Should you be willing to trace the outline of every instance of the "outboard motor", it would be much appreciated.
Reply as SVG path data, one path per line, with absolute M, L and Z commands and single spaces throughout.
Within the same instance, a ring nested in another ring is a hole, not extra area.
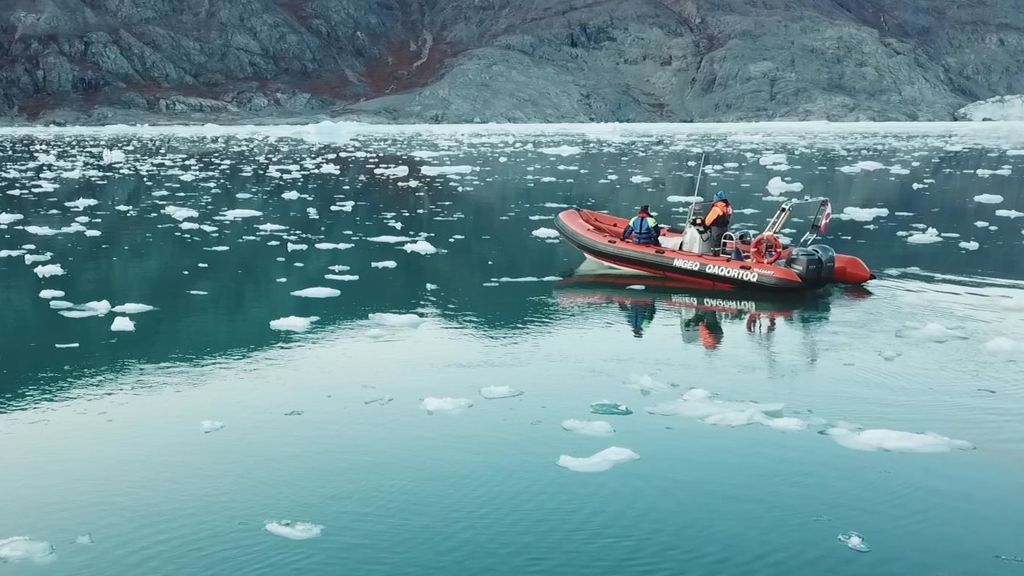
M 798 247 L 793 249 L 786 261 L 786 266 L 796 272 L 808 286 L 821 286 L 831 283 L 834 279 L 836 260 L 836 253 L 831 247 L 824 245 L 813 245 L 807 248 Z
M 794 247 L 786 260 L 786 266 L 794 271 L 807 285 L 816 286 L 822 284 L 821 278 L 823 265 L 819 254 L 810 248 Z
M 836 257 L 836 253 L 834 249 L 826 245 L 812 245 L 808 248 L 817 253 L 822 262 L 821 281 L 824 284 L 833 282 L 835 277 Z

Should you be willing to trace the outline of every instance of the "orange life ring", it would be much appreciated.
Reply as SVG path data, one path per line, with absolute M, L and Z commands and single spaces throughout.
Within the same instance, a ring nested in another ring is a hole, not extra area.
M 751 246 L 751 255 L 755 261 L 766 264 L 772 264 L 778 260 L 782 252 L 782 242 L 777 236 L 770 234 L 761 234 L 755 238 Z

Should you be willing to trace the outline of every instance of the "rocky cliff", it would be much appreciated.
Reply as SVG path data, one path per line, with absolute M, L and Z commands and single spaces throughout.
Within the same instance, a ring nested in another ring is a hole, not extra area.
M 333 117 L 404 122 L 545 121 L 713 121 L 772 119 L 890 120 L 948 120 L 966 103 L 999 95 L 1024 93 L 1024 0 L 975 0 L 969 3 L 922 0 L 6 0 L 0 4 L 0 115 L 6 122 L 241 121 Z

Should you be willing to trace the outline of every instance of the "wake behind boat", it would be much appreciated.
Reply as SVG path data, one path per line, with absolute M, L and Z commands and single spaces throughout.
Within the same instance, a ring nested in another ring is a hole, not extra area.
M 644 245 L 621 239 L 628 220 L 594 211 L 574 209 L 565 210 L 556 217 L 556 227 L 565 239 L 590 258 L 613 267 L 664 277 L 697 288 L 712 290 L 749 289 L 767 291 L 793 291 L 818 289 L 833 284 L 861 285 L 875 277 L 858 257 L 836 253 L 830 246 L 812 243 L 827 227 L 831 213 L 829 200 L 821 198 L 812 200 L 785 202 L 763 232 L 756 236 L 749 232 L 726 232 L 718 246 L 712 245 L 712 235 L 701 225 L 702 219 L 694 216 L 699 204 L 692 204 L 686 226 L 682 232 L 664 232 L 659 239 L 660 245 Z M 795 245 L 787 246 L 782 231 L 796 207 L 817 207 L 809 229 Z

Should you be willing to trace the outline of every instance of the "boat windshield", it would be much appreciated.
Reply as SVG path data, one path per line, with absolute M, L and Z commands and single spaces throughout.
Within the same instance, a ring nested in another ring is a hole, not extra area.
M 831 210 L 829 200 L 825 198 L 812 198 L 814 199 L 796 200 L 783 202 L 765 228 L 763 233 L 776 235 L 784 239 L 785 244 L 792 244 L 794 240 L 797 245 L 806 246 L 826 231 L 831 217 Z M 702 201 L 691 204 L 687 214 L 687 224 L 695 217 L 703 218 L 710 211 L 713 201 Z

